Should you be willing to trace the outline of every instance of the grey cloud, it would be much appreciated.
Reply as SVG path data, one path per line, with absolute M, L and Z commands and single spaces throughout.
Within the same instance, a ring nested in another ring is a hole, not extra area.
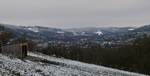
M 148 0 L 0 0 L 0 22 L 3 23 L 13 24 L 26 25 L 43 25 L 53 27 L 63 27 L 61 28 L 68 27 L 78 27 L 83 26 L 81 27 L 92 26 L 118 26 L 123 25 L 121 26 L 136 25 L 141 25 L 148 24 L 150 21 L 150 17 L 149 15 L 150 11 L 149 6 L 150 8 L 150 1 Z

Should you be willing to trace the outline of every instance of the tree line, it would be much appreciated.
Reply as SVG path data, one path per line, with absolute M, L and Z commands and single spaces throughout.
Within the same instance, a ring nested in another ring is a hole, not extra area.
M 138 72 L 146 74 L 150 74 L 150 42 L 150 38 L 146 37 L 141 39 L 136 39 L 133 43 L 132 45 L 126 45 L 116 48 L 103 48 L 99 45 L 95 44 L 93 44 L 89 47 L 84 47 L 84 48 L 80 46 L 76 45 L 71 45 L 73 46 L 66 47 L 62 45 L 57 46 L 49 45 L 49 47 L 43 50 L 40 50 L 38 51 L 48 55 L 55 55 L 57 57 L 62 57 L 74 60 L 76 60 L 89 63 L 111 67 L 120 69 L 129 71 Z

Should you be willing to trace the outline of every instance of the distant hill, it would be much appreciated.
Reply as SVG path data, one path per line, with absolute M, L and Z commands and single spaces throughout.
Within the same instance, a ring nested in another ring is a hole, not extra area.
M 57 42 L 79 42 L 85 40 L 83 41 L 99 42 L 103 42 L 108 40 L 115 41 L 123 41 L 131 39 L 131 40 L 137 37 L 140 37 L 144 35 L 145 34 L 149 35 L 150 29 L 150 25 L 148 25 L 141 27 L 137 28 L 131 27 L 121 27 L 123 28 L 115 27 L 97 27 L 99 28 L 93 27 L 81 28 L 63 29 L 51 28 L 47 27 L 37 26 L 19 26 L 4 24 L 0 24 L 0 28 L 4 28 L 5 29 L 0 29 L 0 31 L 7 31 L 13 34 L 13 38 L 18 38 L 24 36 L 28 39 L 44 42 L 54 41 Z

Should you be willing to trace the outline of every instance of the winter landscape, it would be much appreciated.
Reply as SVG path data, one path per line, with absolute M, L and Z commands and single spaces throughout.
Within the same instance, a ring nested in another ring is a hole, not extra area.
M 32 41 L 32 43 L 36 43 L 36 44 L 28 46 L 27 56 L 20 59 L 13 56 L 11 55 L 10 57 L 9 53 L 5 54 L 0 54 L 0 74 L 3 76 L 146 76 L 146 74 L 142 74 L 138 73 L 125 71 L 117 69 L 105 67 L 101 65 L 87 64 L 89 63 L 80 62 L 78 62 L 83 60 L 73 59 L 74 60 L 69 60 L 75 57 L 73 56 L 73 57 L 69 55 L 69 54 L 77 56 L 78 56 L 77 52 L 81 53 L 82 52 L 76 51 L 78 52 L 69 51 L 74 53 L 70 53 L 66 54 L 67 49 L 66 50 L 62 50 L 62 49 L 58 50 L 57 48 L 61 46 L 58 45 L 66 45 L 64 46 L 66 47 L 62 46 L 62 48 L 69 48 L 71 50 L 70 46 L 75 45 L 80 45 L 81 48 L 79 50 L 93 46 L 98 46 L 96 45 L 91 45 L 89 44 L 83 45 L 82 39 L 85 39 L 85 43 L 87 38 L 87 41 L 91 36 L 95 36 L 95 38 L 99 38 L 99 41 L 94 39 L 90 42 L 94 41 L 97 45 L 97 43 L 101 45 L 104 48 L 119 48 L 119 44 L 121 45 L 125 43 L 131 44 L 134 39 L 139 37 L 139 38 L 146 34 L 149 35 L 149 25 L 143 26 L 145 27 L 135 28 L 131 27 L 126 28 L 96 28 L 91 28 L 95 30 L 91 32 L 91 29 L 85 31 L 86 30 L 81 30 L 81 34 L 79 33 L 80 31 L 76 32 L 64 31 L 65 30 L 51 28 L 34 26 L 35 27 L 26 27 L 3 24 L 1 24 L 1 29 L 4 33 L 4 31 L 11 32 L 12 36 L 8 42 L 5 46 L 10 45 L 14 45 L 14 43 L 22 43 L 27 42 L 31 44 L 28 40 Z M 121 38 L 124 38 L 124 35 L 120 35 L 120 41 L 119 39 L 115 39 L 119 37 L 119 33 L 117 32 L 123 32 L 125 34 L 133 34 L 134 36 L 128 38 L 123 41 Z M 114 40 L 107 42 L 107 40 L 101 38 L 105 38 L 105 36 L 110 36 L 110 35 L 106 33 L 111 33 L 109 32 L 113 32 L 112 33 L 111 35 Z M 80 37 L 82 41 L 78 40 L 77 41 L 79 42 L 75 42 L 72 40 L 68 40 L 72 38 L 76 38 Z M 42 32 L 55 33 L 48 38 L 43 39 L 41 38 L 48 37 L 47 34 Z M 55 46 L 55 49 L 46 49 L 50 46 L 47 45 Z M 1 39 L 3 39 L 3 37 L 8 37 L 6 33 L 4 36 L 1 32 Z M 17 53 L 17 48 L 15 51 L 15 48 L 7 47 L 12 49 L 10 51 L 14 50 L 14 53 Z M 60 53 L 63 53 L 70 56 L 69 58 L 64 56 Z M 59 37 L 68 38 L 66 42 L 65 40 L 67 39 L 57 39 Z M 56 37 L 54 40 L 49 39 L 53 36 Z M 83 31 L 88 34 L 82 34 Z M 98 32 L 94 32 L 96 31 L 96 29 L 98 30 Z M 100 32 L 101 29 L 103 29 L 104 30 Z M 5 41 L 8 38 L 4 38 Z M 105 44 L 109 43 L 109 46 Z M 16 45 L 18 49 L 19 46 Z M 97 52 L 93 50 L 92 52 Z M 80 58 L 80 54 L 79 55 L 79 57 L 76 58 Z M 107 29 L 109 29 L 108 32 L 107 31 Z M 73 33 L 78 33 L 78 36 L 77 34 Z M 132 30 L 129 29 L 133 28 L 132 29 Z M 26 35 L 23 34 L 26 33 Z M 88 56 L 85 57 L 88 58 Z M 16 32 L 19 31 L 21 32 Z M 85 35 L 86 37 L 83 36 Z M 118 37 L 115 36 L 117 35 Z M 119 54 L 118 57 L 119 59 Z
M 150 10 L 150 0 L 0 0 L 0 76 L 149 76 L 150 74 Z

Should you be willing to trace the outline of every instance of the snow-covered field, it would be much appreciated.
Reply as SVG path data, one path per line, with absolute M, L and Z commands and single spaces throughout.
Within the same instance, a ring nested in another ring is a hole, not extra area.
M 23 60 L 21 60 L 16 58 L 12 58 L 5 56 L 1 54 L 0 55 L 0 76 L 145 76 L 145 75 L 134 73 L 123 71 L 118 70 L 104 67 L 91 64 L 84 63 L 61 58 L 57 58 L 49 56 L 43 54 L 35 53 L 34 53 L 31 52 L 27 54 L 32 57 L 30 58 L 27 58 Z M 38 61 L 31 58 L 34 57 L 38 58 L 36 59 L 41 59 L 41 61 Z

